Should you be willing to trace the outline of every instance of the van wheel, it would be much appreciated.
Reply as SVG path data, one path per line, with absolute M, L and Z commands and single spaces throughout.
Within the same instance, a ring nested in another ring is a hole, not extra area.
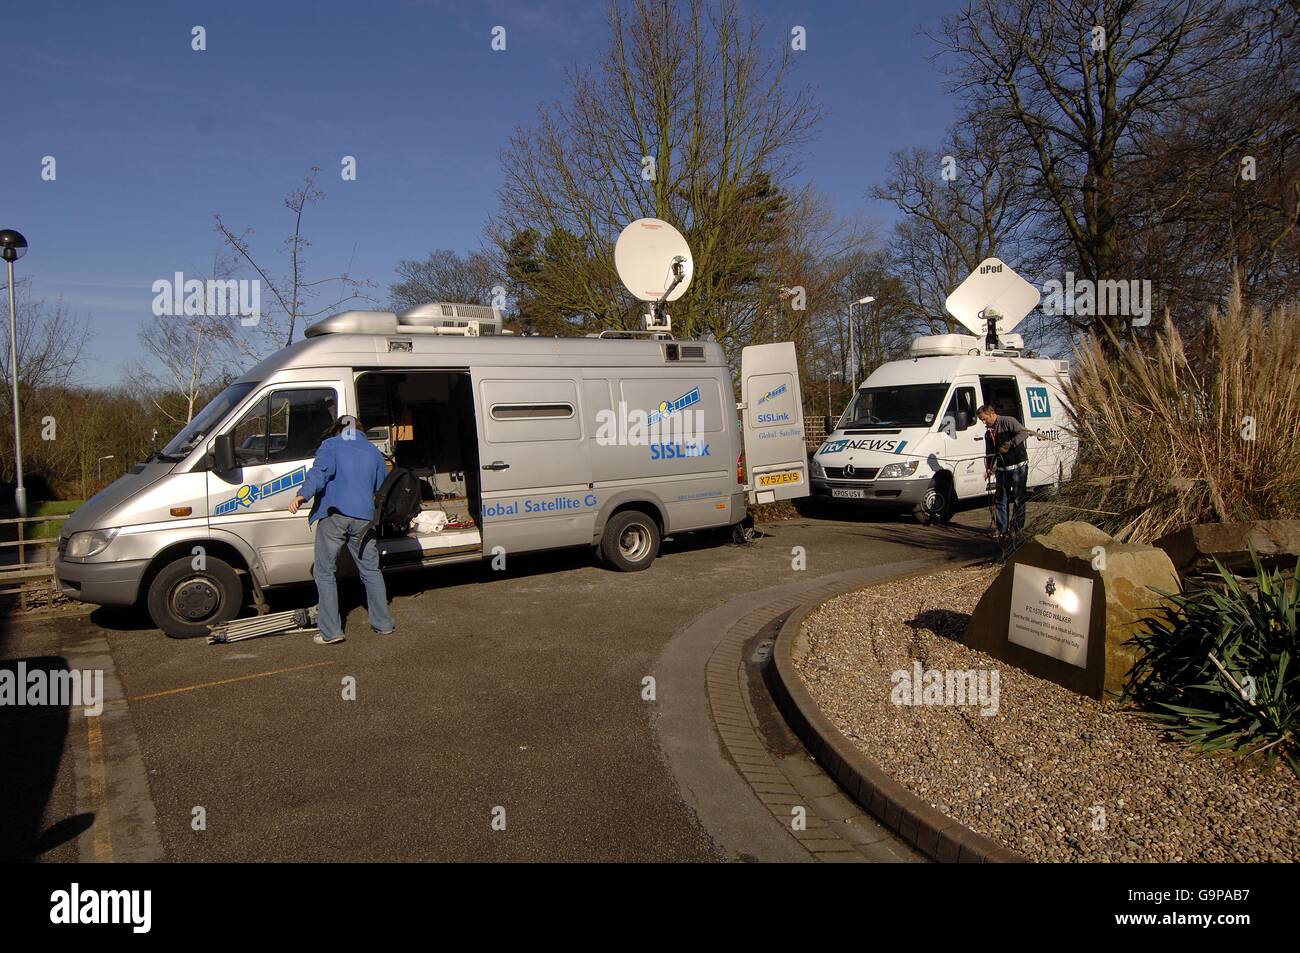
M 235 570 L 228 563 L 207 555 L 204 570 L 193 569 L 191 557 L 185 556 L 174 561 L 162 569 L 154 579 L 148 591 L 147 604 L 151 619 L 171 638 L 191 638 L 208 635 L 210 625 L 228 621 L 237 615 L 243 603 L 243 587 Z
M 946 524 L 952 519 L 954 507 L 954 500 L 951 484 L 936 477 L 930 484 L 922 500 L 914 506 L 913 515 L 922 525 Z
M 606 563 L 617 570 L 627 572 L 640 571 L 649 567 L 656 557 L 659 549 L 660 535 L 655 519 L 644 513 L 636 510 L 627 510 L 614 515 L 606 525 L 601 544 L 601 550 Z

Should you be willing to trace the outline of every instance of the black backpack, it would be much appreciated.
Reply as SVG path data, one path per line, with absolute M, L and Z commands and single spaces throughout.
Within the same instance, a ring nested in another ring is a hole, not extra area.
M 421 495 L 420 481 L 410 469 L 393 467 L 375 495 L 375 512 L 365 536 L 376 535 L 382 538 L 386 537 L 403 536 L 409 532 L 413 520 L 420 511 Z

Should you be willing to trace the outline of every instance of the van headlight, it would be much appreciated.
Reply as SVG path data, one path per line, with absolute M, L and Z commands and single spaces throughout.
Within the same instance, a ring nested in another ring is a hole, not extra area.
M 72 534 L 69 539 L 65 553 L 66 557 L 79 558 L 86 558 L 94 556 L 102 552 L 112 541 L 118 533 L 117 527 L 103 530 L 85 531 Z
M 901 462 L 888 464 L 879 471 L 877 478 L 882 479 L 901 478 L 911 476 L 916 470 L 919 464 L 919 460 L 913 460 L 905 463 Z
M 811 463 L 811 475 L 814 477 L 825 478 L 825 471 L 822 465 L 820 465 L 814 458 Z

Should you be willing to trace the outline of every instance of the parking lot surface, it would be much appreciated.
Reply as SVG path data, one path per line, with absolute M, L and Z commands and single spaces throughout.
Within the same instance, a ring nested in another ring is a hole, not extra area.
M 0 727 L 0 771 L 23 780 L 3 796 L 4 853 L 54 860 L 720 860 L 737 858 L 700 806 L 700 791 L 685 796 L 658 743 L 655 724 L 666 694 L 705 676 L 683 667 L 681 650 L 649 700 L 644 689 L 673 637 L 736 596 L 853 568 L 951 556 L 978 550 L 985 511 L 962 513 L 955 526 L 926 528 L 893 516 L 771 522 L 756 542 L 739 547 L 712 535 L 671 539 L 650 571 L 625 575 L 600 568 L 585 549 L 510 558 L 504 572 L 483 564 L 389 577 L 397 634 L 383 638 L 370 631 L 356 584 L 343 586 L 348 642 L 323 647 L 302 636 L 270 636 L 227 645 L 165 638 L 142 613 L 99 609 L 39 619 L 6 618 L 0 636 L 0 659 L 104 669 L 110 700 L 98 720 L 73 712 L 5 712 Z M 309 587 L 274 594 L 274 610 L 311 604 L 315 592 Z

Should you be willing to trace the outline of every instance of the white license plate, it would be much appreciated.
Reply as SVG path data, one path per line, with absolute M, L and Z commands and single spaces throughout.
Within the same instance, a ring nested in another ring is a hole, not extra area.
M 841 488 L 831 488 L 832 497 L 839 498 L 862 499 L 866 499 L 866 491 L 861 489 Z

